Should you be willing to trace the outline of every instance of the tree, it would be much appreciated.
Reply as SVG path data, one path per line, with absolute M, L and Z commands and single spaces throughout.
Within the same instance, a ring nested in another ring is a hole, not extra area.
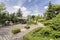
M 2 3 L 0 3 L 0 23 L 3 24 L 6 20 L 6 8 L 4 4 Z
M 15 22 L 14 18 L 16 17 L 15 14 L 16 13 L 12 13 L 11 15 L 10 13 L 10 20 L 14 23 Z
M 56 17 L 56 16 L 60 11 L 60 5 L 52 4 L 50 0 L 49 4 L 48 8 L 49 7 L 47 11 L 44 13 L 44 17 L 48 20 L 52 19 L 52 18 Z
M 20 7 L 17 13 L 17 16 L 20 17 L 22 17 L 22 13 Z
M 49 1 L 49 8 L 47 9 L 51 9 L 52 5 L 51 1 Z
M 31 17 L 34 21 L 35 17 L 33 14 Z
M 4 4 L 5 3 L 0 3 L 0 13 L 4 11 L 5 9 L 6 11 L 6 8 Z

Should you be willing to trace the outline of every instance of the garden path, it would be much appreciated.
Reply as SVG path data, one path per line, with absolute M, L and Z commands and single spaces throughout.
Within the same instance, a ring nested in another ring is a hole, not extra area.
M 0 30 L 0 40 L 23 40 L 23 36 L 32 30 L 38 27 L 44 27 L 44 25 L 40 23 L 36 24 L 38 25 L 30 25 L 30 29 L 27 29 L 23 28 L 27 25 L 25 24 L 19 24 L 11 26 L 1 27 Z M 11 30 L 14 28 L 20 28 L 21 30 L 21 32 L 17 34 L 13 35 L 11 32 Z

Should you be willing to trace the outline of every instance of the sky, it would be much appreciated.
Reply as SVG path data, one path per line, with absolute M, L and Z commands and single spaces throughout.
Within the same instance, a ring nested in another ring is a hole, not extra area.
M 28 15 L 43 15 L 43 13 L 47 10 L 49 2 L 50 1 L 52 2 L 50 3 L 56 4 L 60 4 L 60 0 L 0 0 L 0 4 L 2 1 L 4 3 L 6 7 L 8 12 L 10 13 L 17 12 L 18 9 L 20 8 L 24 17 L 26 17 Z

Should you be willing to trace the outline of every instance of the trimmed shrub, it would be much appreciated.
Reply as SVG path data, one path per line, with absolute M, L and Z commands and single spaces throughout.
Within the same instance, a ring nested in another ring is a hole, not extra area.
M 40 31 L 42 28 L 43 27 L 39 27 L 33 30 L 32 31 L 33 34 Z
M 32 38 L 36 35 L 34 34 L 38 32 L 43 28 L 41 27 L 37 27 L 39 28 L 36 28 L 31 31 L 27 34 L 23 36 L 23 40 L 34 40 L 32 39 L 37 40 L 38 40 L 36 36 L 36 38 Z
M 34 20 L 29 20 L 31 21 L 27 21 L 28 26 L 29 25 L 33 24 L 37 24 L 38 23 Z
M 12 31 L 13 34 L 17 34 L 18 33 L 22 31 L 18 28 L 14 28 Z
M 32 24 L 37 24 L 36 21 L 32 20 L 29 22 Z
M 31 27 L 27 25 L 27 26 L 24 27 L 27 29 L 29 29 Z
M 46 20 L 44 19 L 38 19 L 38 22 L 44 22 Z
M 45 27 L 47 25 L 53 24 L 50 22 L 44 22 Z

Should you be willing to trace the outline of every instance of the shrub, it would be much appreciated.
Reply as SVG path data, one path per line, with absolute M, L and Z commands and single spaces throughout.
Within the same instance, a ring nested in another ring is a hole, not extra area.
M 44 36 L 50 36 L 50 32 L 51 33 L 53 29 L 49 27 L 44 27 L 41 31 L 40 33 Z
M 36 21 L 32 20 L 29 22 L 32 24 L 37 24 Z
M 37 24 L 37 22 L 35 20 L 33 24 Z
M 34 20 L 31 20 L 27 21 L 28 26 L 30 24 L 36 24 L 38 23 Z
M 32 31 L 33 34 L 40 31 L 42 28 L 43 27 L 39 27 L 33 30 Z
M 24 27 L 27 29 L 29 29 L 31 27 L 27 25 L 27 26 Z
M 33 32 L 29 32 L 28 34 L 24 35 L 23 39 L 26 40 L 60 40 L 60 14 L 55 18 L 54 18 L 51 20 L 49 20 L 43 23 L 47 26 L 45 28 L 44 26 L 41 30 L 37 30 Z M 32 31 L 33 31 L 33 30 L 32 29 Z
M 45 27 L 47 25 L 53 24 L 50 22 L 44 22 Z
M 44 22 L 46 20 L 44 19 L 38 19 L 38 22 Z
M 27 34 L 23 36 L 23 40 L 34 40 L 33 39 L 34 36 L 34 34 L 38 32 L 43 28 L 41 27 L 39 27 L 32 30 L 32 31 Z M 38 40 L 36 36 L 36 39 L 34 39 L 35 40 Z
M 58 31 L 52 31 L 50 35 L 51 37 L 60 38 L 60 32 Z
M 18 33 L 22 31 L 18 28 L 14 28 L 12 31 L 13 34 L 17 34 Z

